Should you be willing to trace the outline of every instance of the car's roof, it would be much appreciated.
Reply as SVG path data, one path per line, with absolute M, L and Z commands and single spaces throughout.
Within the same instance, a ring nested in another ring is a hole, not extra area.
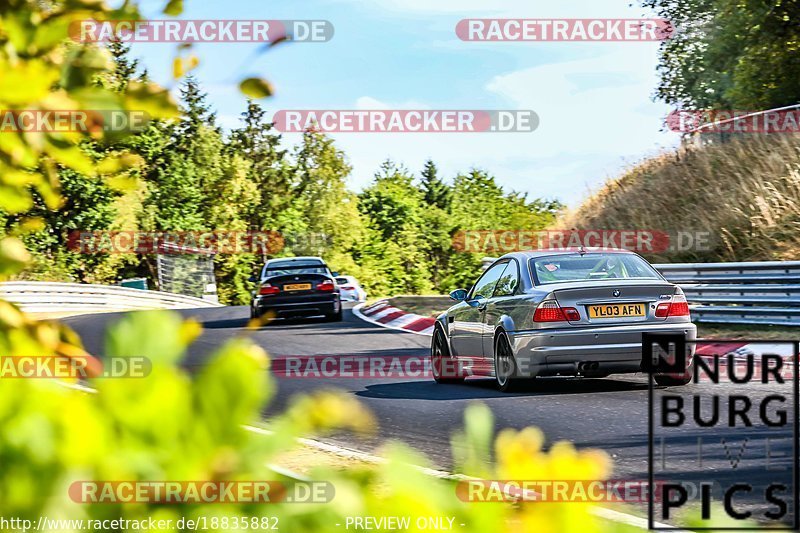
M 574 255 L 582 253 L 588 254 L 601 253 L 615 253 L 637 255 L 633 252 L 625 249 L 607 248 L 556 248 L 554 249 L 541 249 L 525 251 L 513 252 L 504 255 L 499 259 L 513 257 L 522 260 L 547 256 L 562 255 Z

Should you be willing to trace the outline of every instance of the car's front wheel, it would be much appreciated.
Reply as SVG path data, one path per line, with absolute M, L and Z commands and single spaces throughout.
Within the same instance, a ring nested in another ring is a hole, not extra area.
M 433 335 L 431 347 L 431 366 L 433 378 L 436 383 L 445 384 L 460 383 L 464 381 L 465 377 L 458 372 L 458 368 L 457 361 L 451 357 L 447 343 L 442 330 L 436 327 Z
M 519 379 L 515 379 L 516 369 L 516 363 L 511 346 L 506 335 L 501 333 L 495 342 L 494 359 L 494 370 L 496 385 L 501 392 L 511 392 L 516 388 L 519 383 Z

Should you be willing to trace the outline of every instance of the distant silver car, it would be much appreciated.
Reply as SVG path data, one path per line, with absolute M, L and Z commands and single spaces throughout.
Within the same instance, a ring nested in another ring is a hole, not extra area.
M 549 250 L 510 253 L 500 258 L 487 269 L 469 291 L 462 289 L 451 292 L 450 297 L 459 302 L 437 318 L 432 339 L 431 354 L 434 379 L 440 383 L 461 382 L 466 375 L 493 376 L 500 391 L 507 391 L 521 379 L 543 376 L 569 376 L 604 377 L 613 373 L 634 373 L 642 370 L 642 332 L 682 334 L 689 340 L 696 339 L 696 326 L 691 322 L 688 304 L 682 290 L 666 280 L 643 258 L 632 252 L 620 250 L 581 251 Z M 656 382 L 663 385 L 681 385 L 690 382 L 693 366 L 694 344 L 689 343 L 686 373 L 655 375 Z
M 342 300 L 360 302 L 365 302 L 367 298 L 367 293 L 353 276 L 344 275 L 336 278 L 336 281 L 339 286 Z

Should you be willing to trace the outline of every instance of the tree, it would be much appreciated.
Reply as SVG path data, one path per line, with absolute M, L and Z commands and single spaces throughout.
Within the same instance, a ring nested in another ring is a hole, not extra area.
M 281 135 L 274 133 L 272 124 L 266 120 L 263 108 L 255 102 L 248 100 L 247 110 L 242 113 L 243 126 L 232 131 L 227 146 L 228 154 L 238 154 L 249 162 L 247 177 L 256 187 L 260 196 L 259 200 L 247 206 L 241 206 L 249 228 L 255 230 L 277 230 L 277 221 L 281 214 L 291 207 L 291 169 L 286 157 L 287 151 L 280 148 Z
M 210 106 L 207 102 L 207 96 L 200 87 L 199 83 L 195 77 L 191 75 L 187 77 L 180 90 L 182 118 L 176 133 L 190 140 L 201 128 L 207 128 L 216 129 L 216 113 L 211 110 Z
M 323 256 L 334 253 L 340 254 L 352 249 L 362 236 L 363 226 L 357 207 L 358 197 L 348 190 L 346 182 L 351 170 L 343 152 L 336 148 L 332 140 L 319 132 L 308 131 L 303 134 L 301 143 L 295 152 L 291 196 L 293 200 L 292 209 L 282 217 L 281 227 L 286 229 L 289 237 L 294 237 L 293 253 L 303 253 L 316 252 Z
M 385 161 L 376 175 L 374 182 L 359 195 L 359 210 L 365 215 L 369 227 L 367 245 L 358 258 L 374 270 L 370 287 L 382 294 L 413 294 L 431 290 L 430 271 L 427 251 L 430 243 L 425 236 L 425 207 L 423 193 L 413 184 L 413 178 L 405 168 L 396 165 L 390 161 Z
M 794 0 L 644 0 L 643 5 L 653 9 L 662 17 L 672 22 L 677 31 L 662 43 L 658 68 L 661 79 L 656 96 L 667 103 L 689 109 L 766 109 L 797 103 L 800 99 L 800 86 L 795 82 L 800 76 L 800 61 L 797 54 L 800 49 L 800 26 L 796 23 L 800 16 L 800 3 Z
M 446 211 L 450 207 L 451 195 L 450 187 L 441 180 L 437 174 L 437 167 L 430 158 L 425 163 L 421 174 L 421 183 L 424 194 L 424 200 L 430 206 L 435 206 Z
M 135 76 L 139 66 L 138 60 L 129 58 L 130 50 L 130 46 L 119 40 L 111 40 L 108 44 L 108 48 L 114 60 L 114 67 L 107 77 L 110 88 L 116 92 L 124 92 L 127 88 L 129 83 Z
M 425 221 L 423 226 L 428 242 L 427 253 L 431 271 L 431 281 L 435 288 L 439 288 L 448 263 L 449 257 L 453 251 L 452 244 L 452 233 L 456 230 L 449 213 L 451 205 L 452 195 L 451 187 L 438 177 L 437 168 L 432 160 L 428 158 L 420 175 L 424 200 L 428 207 L 424 214 Z
M 459 208 L 452 211 L 451 217 L 459 230 L 481 230 L 492 231 L 515 230 L 542 230 L 554 222 L 556 215 L 563 206 L 557 201 L 536 199 L 529 202 L 527 195 L 512 191 L 507 192 L 496 182 L 495 178 L 484 171 L 475 169 L 467 173 L 457 175 L 453 184 L 453 204 Z M 481 252 L 473 253 L 458 252 L 451 255 L 447 278 L 442 281 L 443 286 L 449 288 L 468 287 L 474 282 L 481 263 L 481 259 L 485 254 Z
M 215 114 L 206 102 L 206 95 L 202 91 L 196 79 L 189 77 L 181 88 L 181 119 L 176 123 L 155 123 L 140 137 L 138 146 L 149 163 L 145 176 L 148 183 L 148 193 L 143 203 L 142 228 L 150 230 L 199 230 L 212 229 L 209 225 L 211 212 L 219 201 L 218 188 L 222 186 L 225 177 L 223 171 L 223 140 L 221 132 L 215 122 Z

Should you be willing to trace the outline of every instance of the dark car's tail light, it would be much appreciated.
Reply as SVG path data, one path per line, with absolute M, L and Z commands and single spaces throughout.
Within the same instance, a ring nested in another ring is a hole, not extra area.
M 328 281 L 324 281 L 320 283 L 316 287 L 318 291 L 326 292 L 330 292 L 334 291 L 335 287 L 335 283 L 329 280 Z
M 671 302 L 666 302 L 658 304 L 655 314 L 655 317 L 660 318 L 664 318 L 676 316 L 689 316 L 690 312 L 687 300 L 683 294 L 677 294 L 673 297 Z
M 551 322 L 580 321 L 580 315 L 577 309 L 573 307 L 567 307 L 563 308 L 555 301 L 542 301 L 537 307 L 534 313 L 533 322 Z
M 259 291 L 259 295 L 272 295 L 280 293 L 280 288 L 269 284 L 265 284 L 260 287 Z

